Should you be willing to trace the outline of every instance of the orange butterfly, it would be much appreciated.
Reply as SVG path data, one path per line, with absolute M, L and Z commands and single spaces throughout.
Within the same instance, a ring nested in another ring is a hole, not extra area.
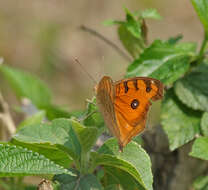
M 119 148 L 122 152 L 124 146 L 126 146 L 131 140 L 134 137 L 140 133 L 144 130 L 146 121 L 147 113 L 151 104 L 151 100 L 155 101 L 161 99 L 162 99 L 164 86 L 160 81 L 152 78 L 144 77 L 138 77 L 126 79 L 115 82 L 113 82 L 111 78 L 107 76 L 104 76 L 99 83 L 96 88 L 97 93 L 96 97 L 99 109 L 103 116 L 106 124 L 109 130 L 118 140 Z

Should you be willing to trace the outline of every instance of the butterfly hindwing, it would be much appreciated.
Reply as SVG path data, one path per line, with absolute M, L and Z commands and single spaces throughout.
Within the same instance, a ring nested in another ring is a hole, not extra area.
M 136 78 L 119 81 L 115 83 L 115 93 L 114 108 L 116 117 L 117 125 L 119 126 L 120 134 L 120 145 L 124 146 L 135 136 L 140 133 L 144 130 L 146 121 L 147 113 L 151 104 L 151 100 L 156 100 L 162 98 L 162 93 L 161 89 L 163 89 L 161 82 L 155 79 L 143 77 L 136 77 Z
M 97 93 L 96 97 L 99 108 L 104 118 L 106 124 L 110 132 L 118 139 L 119 143 L 120 150 L 122 150 L 125 145 L 130 142 L 133 137 L 140 133 L 144 130 L 146 121 L 147 113 L 151 104 L 151 100 L 155 101 L 162 98 L 163 94 L 163 87 L 162 83 L 158 80 L 152 78 L 144 77 L 136 77 L 115 82 L 114 83 L 110 77 L 104 76 L 99 83 L 97 87 Z

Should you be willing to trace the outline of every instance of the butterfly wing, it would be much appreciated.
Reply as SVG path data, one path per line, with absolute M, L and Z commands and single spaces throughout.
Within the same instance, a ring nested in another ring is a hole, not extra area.
M 99 109 L 102 114 L 104 118 L 104 120 L 111 134 L 115 136 L 115 137 L 119 139 L 120 135 L 120 132 L 117 125 L 116 120 L 114 106 L 113 102 L 115 98 L 115 88 L 114 88 L 112 79 L 110 77 L 104 76 L 99 83 L 96 90 L 97 91 L 96 95 L 96 99 Z
M 155 101 L 163 97 L 163 87 L 162 83 L 158 80 L 150 78 L 144 77 L 137 77 L 132 79 L 122 80 L 114 83 L 115 93 L 115 97 L 113 101 L 115 115 L 117 126 L 119 126 L 119 143 L 121 148 L 125 146 L 132 138 L 140 133 L 144 130 L 146 122 L 147 113 L 151 104 L 151 100 Z

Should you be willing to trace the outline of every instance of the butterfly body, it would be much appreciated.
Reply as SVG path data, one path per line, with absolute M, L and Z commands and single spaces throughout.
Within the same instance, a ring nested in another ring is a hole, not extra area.
M 128 79 L 121 80 L 114 83 L 111 78 L 105 75 L 100 81 L 97 87 L 97 93 L 96 98 L 99 109 L 103 116 L 106 124 L 111 134 L 115 136 L 118 140 L 120 150 L 122 150 L 124 146 L 130 142 L 132 138 L 140 133 L 144 130 L 146 121 L 147 113 L 151 104 L 151 100 L 155 101 L 163 98 L 163 84 L 158 80 L 152 78 L 144 77 L 136 77 Z

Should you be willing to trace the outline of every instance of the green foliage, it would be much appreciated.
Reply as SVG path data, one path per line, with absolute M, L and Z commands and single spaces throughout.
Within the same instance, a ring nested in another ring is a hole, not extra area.
M 208 32 L 208 1 L 206 0 L 191 0 L 192 3 L 200 19 L 200 20 L 204 26 L 205 31 Z
M 196 139 L 192 147 L 192 150 L 190 154 L 191 156 L 205 160 L 208 160 L 208 148 L 207 150 L 208 144 L 208 137 L 200 137 Z
M 82 148 L 82 152 L 85 153 L 89 151 L 90 151 L 90 150 L 95 143 L 96 139 L 97 141 L 97 136 L 98 130 L 96 128 L 92 127 L 85 127 L 81 125 L 77 122 L 73 121 L 73 128 L 75 131 L 78 137 Z
M 90 102 L 88 102 L 87 106 L 86 113 L 83 115 L 84 119 L 83 121 L 84 125 L 88 126 L 92 126 L 98 128 L 101 134 L 103 132 L 104 122 L 104 121 L 101 115 L 98 111 L 98 109 L 96 105 L 96 99 L 94 96 Z
M 149 156 L 146 153 L 141 147 L 141 146 L 134 142 L 129 143 L 126 147 L 123 152 L 119 152 L 117 143 L 115 139 L 108 139 L 110 140 L 106 141 L 98 151 L 99 152 L 92 152 L 91 155 L 93 162 L 94 167 L 101 165 L 106 166 L 110 166 L 114 168 L 118 168 L 130 174 L 135 179 L 130 179 L 136 181 L 140 184 L 136 186 L 138 189 L 141 185 L 144 189 L 148 189 L 148 190 L 152 189 L 152 185 L 153 179 L 151 171 L 151 164 Z M 138 183 L 133 183 L 132 186 L 136 185 Z
M 81 154 L 81 151 L 85 151 L 84 152 L 88 151 L 94 142 L 96 138 L 96 134 L 97 130 L 94 128 L 88 128 L 84 127 L 77 122 L 73 120 L 63 119 L 55 119 L 57 120 L 53 120 L 51 124 L 43 123 L 44 124 L 31 125 L 23 128 L 19 130 L 19 131 L 13 138 L 14 140 L 25 143 L 34 144 L 39 144 L 47 146 L 45 147 L 56 146 L 60 146 L 63 150 L 67 151 L 69 155 L 75 159 L 79 159 Z M 86 135 L 85 139 L 82 137 Z
M 5 159 L 1 159 L 0 164 L 0 175 L 1 177 L 10 176 L 23 176 L 30 175 L 51 174 L 59 174 L 63 173 L 71 175 L 73 174 L 67 170 L 51 161 L 42 155 L 39 154 L 31 151 L 25 148 L 20 147 L 12 145 L 4 144 L 0 144 L 0 149 L 1 157 Z
M 138 14 L 139 14 L 141 18 L 146 19 L 146 18 L 155 19 L 161 19 L 162 18 L 159 13 L 158 13 L 156 9 L 147 9 L 141 12 L 138 12 Z
M 205 112 L 202 117 L 201 120 L 201 127 L 202 133 L 204 136 L 208 136 L 208 112 Z
M 105 21 L 104 25 L 112 25 L 114 24 L 118 25 L 118 34 L 120 39 L 122 43 L 126 49 L 131 55 L 134 58 L 138 58 L 146 46 L 147 40 L 147 30 L 146 25 L 144 19 L 147 18 L 155 19 L 159 19 L 161 18 L 158 12 L 154 9 L 148 9 L 142 12 L 138 12 L 132 13 L 127 9 L 125 9 L 126 15 L 126 20 L 124 21 L 117 21 L 113 20 Z
M 124 46 L 131 55 L 135 58 L 139 56 L 139 52 L 143 51 L 142 50 L 142 42 L 131 34 L 130 31 L 128 31 L 125 25 L 121 25 L 118 29 L 118 34 L 120 39 Z
M 128 68 L 126 77 L 145 76 L 156 78 L 160 80 L 165 84 L 171 84 L 187 72 L 190 67 L 190 62 L 192 58 L 197 54 L 195 54 L 196 44 L 194 43 L 185 43 L 175 44 L 167 42 L 164 42 L 160 40 L 155 40 L 149 47 L 145 49 L 138 59 L 134 60 L 132 64 L 130 64 Z
M 46 144 L 36 143 L 31 144 L 27 142 L 21 142 L 14 139 L 12 139 L 11 144 L 17 145 L 28 149 L 34 152 L 36 152 L 42 155 L 43 155 L 55 163 L 66 168 L 70 168 L 69 167 L 73 162 L 73 160 L 68 153 L 55 145 L 50 145 Z
M 44 83 L 41 81 L 36 77 L 23 71 L 21 71 L 17 69 L 12 68 L 3 64 L 3 65 L 0 66 L 0 72 L 2 72 L 4 76 L 10 84 L 13 89 L 18 97 L 21 98 L 27 98 L 31 100 L 33 104 L 40 108 L 46 105 L 50 104 L 51 100 L 51 93 Z
M 193 109 L 198 110 L 204 111 L 208 111 L 208 87 L 207 83 L 208 79 L 208 64 L 202 63 L 191 72 L 181 79 L 176 82 L 175 87 L 175 91 L 178 97 L 184 104 Z
M 46 116 L 47 114 L 48 119 L 52 120 L 52 119 L 64 117 L 67 118 L 71 117 L 73 114 L 70 113 L 63 109 L 58 106 L 52 104 L 51 99 L 51 93 L 47 86 L 39 79 L 31 74 L 2 64 L 1 66 L 0 64 L 0 70 L 16 94 L 18 98 L 27 98 L 38 108 L 46 111 Z
M 104 167 L 105 175 L 102 180 L 102 181 L 106 187 L 106 190 L 114 185 L 115 186 L 121 184 L 121 187 L 126 190 L 130 190 L 135 189 L 143 190 L 144 189 L 129 173 L 124 171 L 121 169 L 115 167 L 107 166 L 107 165 Z
M 173 150 L 179 147 L 192 140 L 200 131 L 200 123 L 201 113 L 192 110 L 183 105 L 177 98 L 173 91 L 173 89 L 169 89 L 166 93 L 164 100 L 162 103 L 162 109 L 161 118 L 163 127 L 165 131 L 168 136 L 169 141 L 170 149 Z
M 118 28 L 118 34 L 121 41 L 126 49 L 134 58 L 138 57 L 144 46 L 144 39 L 142 39 L 142 24 L 140 20 L 137 20 L 126 8 L 126 22 L 121 23 L 119 27 Z
M 61 185 L 60 189 L 63 190 L 72 190 L 76 189 L 83 190 L 102 190 L 103 188 L 100 183 L 95 176 L 91 174 L 87 174 L 79 177 L 75 177 L 68 175 L 58 175 L 53 179 L 61 183 Z
M 195 190 L 208 190 L 208 176 L 201 176 L 197 178 L 194 182 L 193 186 Z
M 123 152 L 119 152 L 117 142 L 115 138 L 107 140 L 97 151 L 94 146 L 98 138 L 105 130 L 103 117 L 97 111 L 96 100 L 94 97 L 88 104 L 86 110 L 69 112 L 52 103 L 51 92 L 41 80 L 34 76 L 26 72 L 4 65 L 0 63 L 0 72 L 9 83 L 18 98 L 27 98 L 39 111 L 31 117 L 21 122 L 16 133 L 9 142 L 0 144 L 0 153 L 2 158 L 0 162 L 0 177 L 11 176 L 40 175 L 45 174 L 53 175 L 53 180 L 59 190 L 70 189 L 91 190 L 96 189 L 115 190 L 119 190 L 123 189 L 128 190 L 153 190 L 153 179 L 150 158 L 143 148 L 138 144 L 142 139 L 130 142 L 125 148 Z M 180 42 L 182 34 L 164 41 L 158 39 L 147 45 L 147 26 L 145 20 L 147 18 L 159 19 L 161 18 L 155 9 L 150 9 L 133 13 L 125 8 L 126 19 L 123 21 L 118 21 L 112 20 L 105 23 L 109 25 L 116 24 L 119 37 L 124 47 L 131 55 L 133 60 L 127 68 L 126 77 L 145 76 L 152 77 L 160 80 L 165 84 L 168 89 L 162 102 L 161 124 L 168 138 L 170 150 L 174 150 L 182 146 L 191 141 L 194 141 L 190 156 L 204 160 L 208 160 L 208 87 L 207 83 L 208 79 L 208 60 L 205 54 L 208 37 L 208 2 L 204 0 L 191 0 L 204 27 L 205 32 L 205 36 L 199 51 L 198 52 L 196 43 L 190 42 Z M 207 177 L 204 176 L 197 179 L 194 183 L 195 190 L 204 190 L 208 188 Z M 46 51 L 51 52 L 49 47 Z M 49 62 L 54 62 L 50 58 Z
M 70 113 L 62 108 L 62 107 L 56 105 L 50 104 L 45 106 L 41 109 L 44 109 L 46 112 L 47 117 L 50 121 L 51 120 L 58 118 L 70 118 L 72 116 L 78 114 L 74 112 L 72 113 Z
M 133 37 L 134 35 L 134 37 L 139 39 L 141 36 L 141 28 L 140 21 L 139 23 L 135 17 L 134 19 L 134 15 L 127 9 L 125 9 L 126 13 L 126 22 L 123 23 L 123 25 L 127 30 L 128 31 L 130 32 Z
M 45 116 L 45 111 L 40 111 L 30 117 L 27 118 L 22 122 L 18 125 L 18 130 L 24 127 L 25 126 L 27 126 L 35 124 L 39 124 L 44 120 Z
M 170 44 L 174 45 L 175 44 L 180 41 L 183 37 L 180 33 L 179 35 L 178 35 L 174 37 L 170 37 L 167 42 Z

